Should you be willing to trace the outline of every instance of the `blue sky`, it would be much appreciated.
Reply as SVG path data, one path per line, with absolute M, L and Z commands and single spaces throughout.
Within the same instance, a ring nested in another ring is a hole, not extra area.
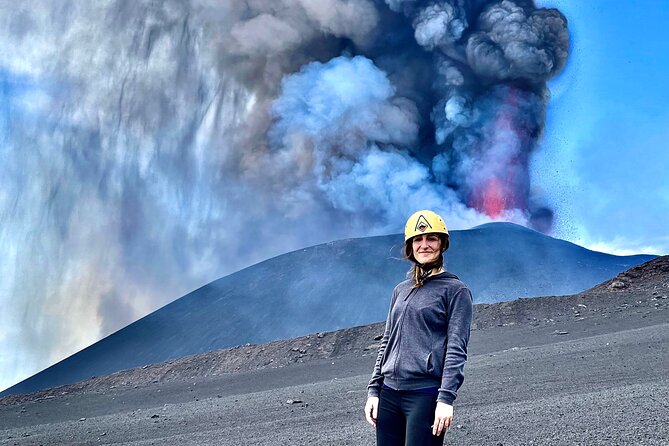
M 669 244 L 669 109 L 666 105 L 669 99 L 669 40 L 665 37 L 669 24 L 669 2 L 659 0 L 639 2 L 600 0 L 584 2 L 562 0 L 539 2 L 541 6 L 555 6 L 569 18 L 572 52 L 565 71 L 549 84 L 552 94 L 543 146 L 533 165 L 533 176 L 541 188 L 536 192 L 545 196 L 556 209 L 556 236 L 599 250 L 623 254 L 645 252 L 669 254 Z

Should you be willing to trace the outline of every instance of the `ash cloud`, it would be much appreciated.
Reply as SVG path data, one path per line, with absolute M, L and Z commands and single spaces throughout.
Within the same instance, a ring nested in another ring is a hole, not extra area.
M 0 141 L 0 275 L 1 322 L 8 328 L 0 337 L 0 388 L 77 350 L 171 300 L 222 275 L 282 252 L 334 239 L 400 231 L 405 217 L 418 208 L 430 207 L 444 214 L 450 228 L 466 227 L 495 219 L 508 219 L 550 230 L 552 211 L 533 199 L 526 165 L 542 133 L 548 92 L 544 83 L 564 67 L 568 50 L 567 22 L 557 10 L 537 9 L 531 1 L 422 1 L 322 0 L 172 1 L 103 3 L 33 1 L 28 6 L 0 0 Z

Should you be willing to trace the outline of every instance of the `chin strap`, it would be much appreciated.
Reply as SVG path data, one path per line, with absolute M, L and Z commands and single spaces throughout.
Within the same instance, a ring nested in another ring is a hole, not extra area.
M 433 270 L 437 269 L 441 267 L 442 263 L 441 259 L 437 260 L 437 261 L 425 264 L 423 264 L 416 262 L 416 263 L 420 269 L 419 280 L 421 283 L 429 277 Z
M 432 269 L 426 270 L 425 270 L 422 268 L 420 268 L 421 273 L 419 275 L 419 282 L 422 283 L 428 278 L 432 271 Z

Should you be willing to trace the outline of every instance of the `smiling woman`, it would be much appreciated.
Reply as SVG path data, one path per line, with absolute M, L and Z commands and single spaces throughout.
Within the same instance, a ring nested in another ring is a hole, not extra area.
M 385 330 L 368 390 L 368 398 L 365 408 L 365 417 L 376 429 L 377 445 L 441 445 L 446 431 L 453 422 L 453 403 L 463 382 L 472 314 L 472 297 L 468 288 L 454 275 L 443 269 L 443 253 L 449 248 L 449 234 L 443 219 L 431 210 L 415 212 L 408 220 L 405 227 L 405 257 L 412 262 L 408 279 L 395 286 Z
M 415 236 L 412 241 L 412 250 L 417 261 L 421 264 L 428 264 L 434 262 L 438 259 L 441 252 L 442 238 L 435 234 L 423 235 Z
M 449 248 L 449 234 L 443 219 L 437 214 L 431 211 L 425 210 L 414 213 L 408 220 L 405 226 L 405 237 L 404 256 L 413 263 L 408 275 L 420 287 L 426 278 L 434 271 L 443 270 L 443 253 Z

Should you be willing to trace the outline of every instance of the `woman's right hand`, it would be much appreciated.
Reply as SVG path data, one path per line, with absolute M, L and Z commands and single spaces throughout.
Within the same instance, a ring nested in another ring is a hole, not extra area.
M 372 426 L 376 427 L 376 421 L 378 413 L 379 397 L 370 396 L 367 400 L 365 407 L 365 416 L 367 420 Z

